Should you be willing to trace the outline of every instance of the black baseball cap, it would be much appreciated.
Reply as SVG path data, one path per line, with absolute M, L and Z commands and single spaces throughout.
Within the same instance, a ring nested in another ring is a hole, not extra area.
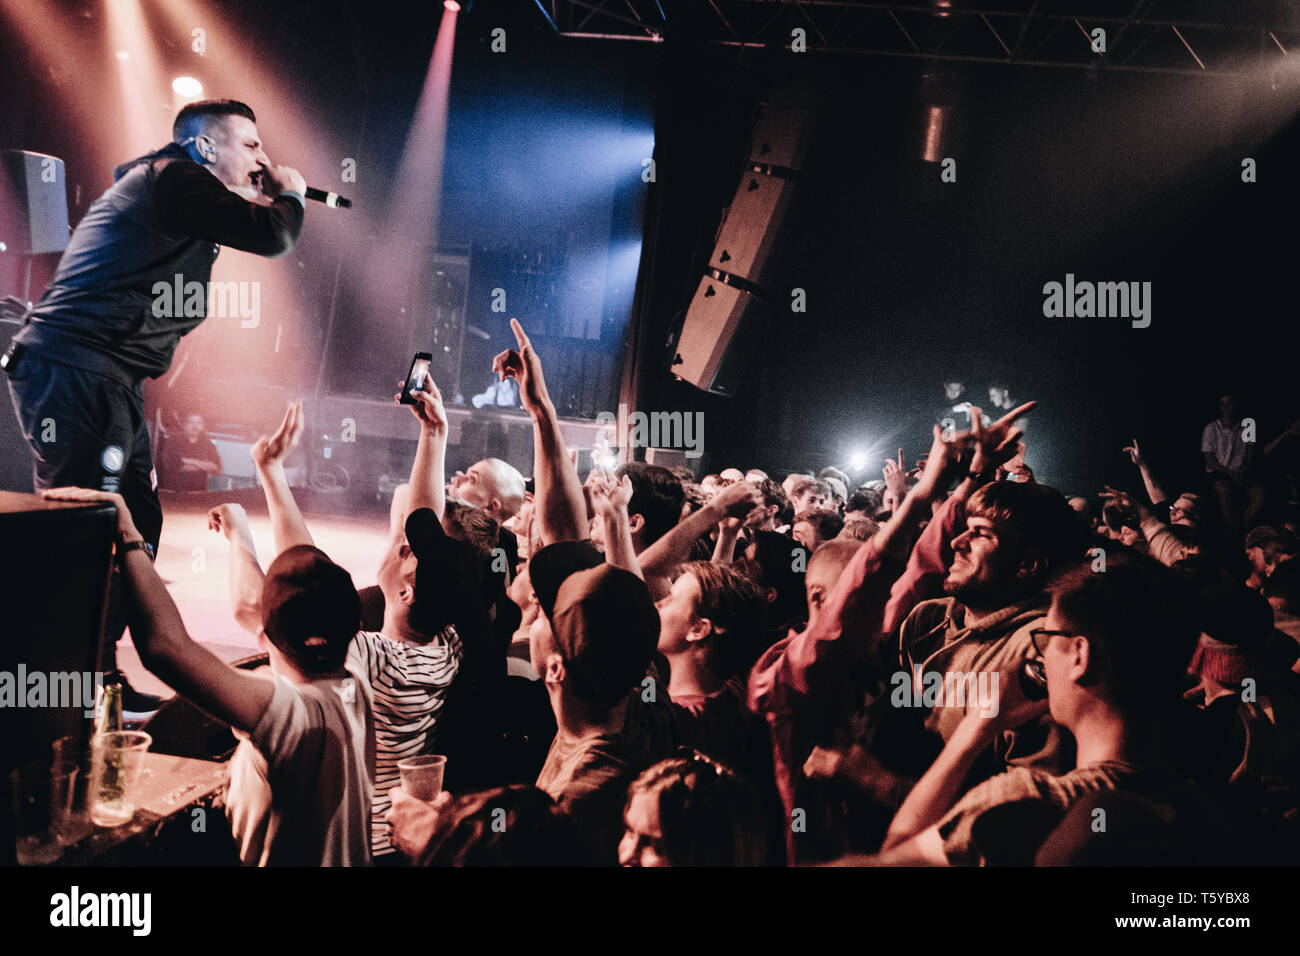
M 528 565 L 530 581 L 539 603 L 549 620 L 553 620 L 553 614 L 557 595 L 564 581 L 572 574 L 596 567 L 604 563 L 604 557 L 589 540 L 557 542 L 542 548 L 531 558 Z
M 360 600 L 350 575 L 319 549 L 306 544 L 285 549 L 268 567 L 262 590 L 263 626 L 269 639 L 306 674 L 328 673 L 343 665 L 350 643 L 360 628 L 361 610 Z
M 602 562 L 567 576 L 557 592 L 550 617 L 554 640 L 574 689 L 588 701 L 603 708 L 613 707 L 645 677 L 658 643 L 660 618 L 645 581 L 631 572 Z

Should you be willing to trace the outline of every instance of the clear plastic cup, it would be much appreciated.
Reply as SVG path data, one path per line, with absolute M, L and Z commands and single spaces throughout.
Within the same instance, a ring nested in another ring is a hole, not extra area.
M 94 826 L 90 814 L 91 805 L 90 788 L 92 773 L 92 757 L 89 739 L 78 735 L 69 735 L 56 740 L 53 745 L 53 761 L 55 765 L 62 763 L 70 764 L 76 767 L 78 771 L 73 782 L 70 799 L 60 818 L 56 822 L 56 833 L 60 843 L 65 847 L 74 845 L 94 832 Z
M 92 777 L 89 791 L 91 819 L 96 826 L 110 828 L 127 824 L 134 818 L 135 808 L 133 794 L 140 777 L 145 755 L 152 741 L 150 734 L 138 731 L 122 731 L 93 736 L 91 741 Z
M 70 801 L 77 769 L 74 765 L 65 763 L 50 764 L 38 763 L 15 769 L 10 774 L 14 812 L 15 852 L 17 862 L 21 865 L 40 865 L 55 862 L 62 854 L 62 847 L 57 836 L 57 823 Z
M 434 800 L 442 788 L 446 757 L 442 755 L 425 755 L 400 760 L 397 764 L 403 789 L 412 796 L 418 799 L 430 802 Z

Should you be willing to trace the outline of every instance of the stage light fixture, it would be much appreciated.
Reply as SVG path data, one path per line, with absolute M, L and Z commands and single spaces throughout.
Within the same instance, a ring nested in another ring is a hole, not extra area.
M 196 98 L 202 95 L 202 85 L 196 78 L 182 76 L 174 79 L 172 83 L 172 89 L 178 95 L 187 98 Z
M 459 12 L 462 6 L 455 0 L 444 0 L 444 9 L 453 13 Z

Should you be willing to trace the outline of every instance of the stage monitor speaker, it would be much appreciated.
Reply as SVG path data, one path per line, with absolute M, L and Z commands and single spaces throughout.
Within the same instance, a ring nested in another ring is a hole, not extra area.
M 64 735 L 89 735 L 97 682 L 117 517 L 113 505 L 52 502 L 35 496 L 0 492 L 0 605 L 4 626 L 0 641 L 0 778 L 8 790 L 10 770 L 24 764 L 52 760 L 52 742 Z M 13 858 L 12 803 L 7 796 L 0 814 L 0 863 Z
M 709 267 L 735 275 L 754 283 L 763 283 L 771 271 L 772 255 L 781 227 L 797 186 L 793 181 L 751 171 L 745 173 L 720 228 Z
M 742 378 L 745 361 L 755 342 L 761 326 L 762 305 L 752 293 L 705 275 L 701 281 L 691 302 L 675 345 L 670 371 L 678 378 L 706 391 L 728 396 L 734 395 Z
M 25 255 L 61 252 L 68 246 L 69 234 L 65 170 L 63 161 L 56 157 L 24 150 L 0 150 L 0 240 L 6 243 L 12 251 Z

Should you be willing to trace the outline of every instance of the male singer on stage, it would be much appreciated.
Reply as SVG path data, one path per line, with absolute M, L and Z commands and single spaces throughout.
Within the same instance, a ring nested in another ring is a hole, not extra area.
M 162 517 L 143 404 L 143 381 L 166 373 L 180 338 L 198 326 L 207 315 L 207 292 L 213 264 L 223 245 L 269 257 L 285 254 L 296 242 L 303 223 L 306 183 L 296 169 L 272 164 L 262 147 L 252 108 L 235 100 L 210 100 L 187 105 L 176 115 L 172 144 L 116 168 L 114 185 L 93 203 L 73 233 L 52 280 L 2 360 L 23 434 L 35 453 L 35 488 L 79 486 L 122 494 L 152 554 L 158 546 Z M 201 303 L 191 304 L 191 282 L 201 287 Z M 171 293 L 178 287 L 186 290 L 184 302 Z M 121 631 L 110 621 L 110 643 Z

